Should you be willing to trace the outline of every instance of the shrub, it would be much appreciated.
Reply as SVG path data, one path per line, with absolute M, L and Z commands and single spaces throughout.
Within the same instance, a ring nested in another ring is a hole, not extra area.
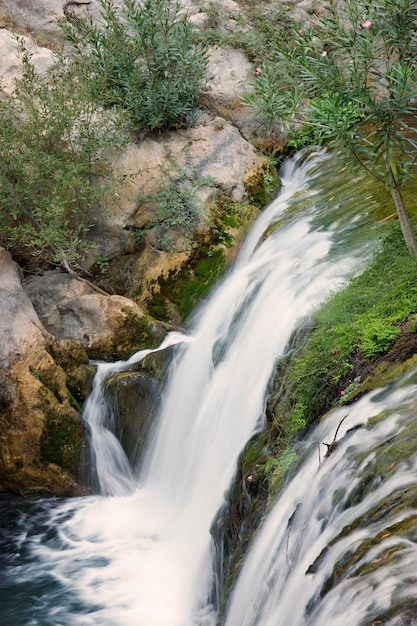
M 177 1 L 165 0 L 145 0 L 142 5 L 133 0 L 126 0 L 122 10 L 118 13 L 112 0 L 99 0 L 104 28 L 91 19 L 61 22 L 66 38 L 72 44 L 79 61 L 78 68 L 87 74 L 96 96 L 106 106 L 117 106 L 128 110 L 135 129 L 149 131 L 188 125 L 193 122 L 197 100 L 206 71 L 206 57 L 202 46 L 195 44 L 192 24 Z
M 36 75 L 28 53 L 22 46 L 23 76 L 17 83 L 14 92 L 0 101 L 0 154 L 2 166 L 0 170 L 0 199 L 1 243 L 23 253 L 27 252 L 43 261 L 67 267 L 74 263 L 88 248 L 84 235 L 93 222 L 93 215 L 99 208 L 103 209 L 115 190 L 110 175 L 110 170 L 105 158 L 107 149 L 119 143 L 120 129 L 116 121 L 98 112 L 74 82 L 69 68 L 63 59 L 58 59 L 44 77 Z
M 293 116 L 321 130 L 321 137 L 327 138 L 330 146 L 343 151 L 351 157 L 351 162 L 386 185 L 392 195 L 405 243 L 412 254 L 417 255 L 417 245 L 402 198 L 401 189 L 410 174 L 414 171 L 416 143 L 414 131 L 409 128 L 416 123 L 415 99 L 417 84 L 415 21 L 417 17 L 417 1 L 411 0 L 329 0 L 321 14 L 312 21 L 311 27 L 298 29 L 288 46 L 283 46 L 281 41 L 275 43 L 274 60 L 263 67 L 256 81 L 254 91 L 246 96 L 246 102 L 273 122 L 279 121 L 285 126 Z

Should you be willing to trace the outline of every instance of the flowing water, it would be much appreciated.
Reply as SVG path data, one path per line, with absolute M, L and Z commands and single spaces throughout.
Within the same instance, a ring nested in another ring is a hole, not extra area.
M 217 622 L 216 609 L 208 601 L 213 582 L 210 527 L 234 476 L 238 455 L 251 435 L 263 426 L 266 393 L 276 360 L 282 355 L 294 330 L 331 291 L 337 289 L 368 254 L 369 232 L 365 214 L 356 217 L 358 202 L 366 206 L 362 190 L 345 177 L 334 177 L 335 167 L 324 153 L 289 160 L 281 174 L 283 186 L 276 200 L 264 210 L 242 248 L 236 264 L 197 313 L 186 334 L 170 333 L 161 348 L 172 345 L 175 353 L 167 381 L 157 427 L 138 476 L 111 430 L 111 420 L 102 389 L 103 381 L 110 373 L 128 369 L 149 352 L 139 352 L 127 362 L 99 365 L 93 391 L 83 413 L 91 430 L 92 456 L 101 490 L 99 495 L 68 500 L 3 501 L 1 517 L 0 624 L 4 626 L 212 626 Z M 265 586 L 256 591 L 256 568 L 263 557 L 253 556 L 256 565 L 245 567 L 232 600 L 227 623 L 233 626 L 264 624 L 303 624 L 301 604 L 294 619 L 281 611 L 267 593 L 281 577 L 288 578 L 288 572 L 265 569 L 260 576 Z M 297 585 L 308 588 L 306 598 L 312 599 L 311 614 L 322 609 L 315 606 L 316 595 L 308 587 L 315 574 L 300 582 L 296 572 L 293 583 L 288 582 L 288 604 L 301 595 Z M 320 525 L 326 533 L 324 498 L 311 504 L 319 507 L 305 551 L 314 540 Z M 295 560 L 297 549 L 304 558 L 304 549 L 292 547 L 287 534 L 283 539 L 288 559 Z M 319 482 L 312 462 L 299 472 L 304 479 Z M 339 451 L 318 469 L 322 473 L 340 456 Z M 376 200 L 368 198 L 368 212 L 372 212 Z M 331 624 L 327 617 L 320 618 L 314 624 Z M 290 538 L 296 534 L 297 513 Z M 330 534 L 319 541 L 330 542 Z
M 226 626 L 319 626 L 411 625 L 417 623 L 416 587 L 417 583 L 417 458 L 415 452 L 417 444 L 417 371 L 403 379 L 399 385 L 371 393 L 350 407 L 339 408 L 326 418 L 308 440 L 302 462 L 269 516 L 244 564 L 227 611 Z M 345 414 L 337 436 L 338 445 L 334 453 L 326 458 L 324 442 L 331 442 Z

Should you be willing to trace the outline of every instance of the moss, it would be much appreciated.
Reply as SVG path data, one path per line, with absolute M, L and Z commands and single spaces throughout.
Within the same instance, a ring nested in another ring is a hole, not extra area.
M 83 345 L 69 340 L 58 340 L 56 339 L 49 342 L 46 347 L 49 353 L 60 366 L 66 371 L 76 366 L 84 364 L 88 364 L 89 359 L 86 351 Z
M 412 325 L 408 318 L 412 320 L 417 309 L 417 259 L 411 257 L 403 243 L 399 229 L 394 228 L 383 244 L 382 248 L 362 274 L 352 280 L 346 288 L 332 296 L 316 315 L 314 321 L 315 327 L 295 352 L 288 366 L 285 376 L 286 397 L 279 407 L 287 416 L 287 424 L 301 427 L 311 424 L 342 399 L 346 403 L 371 387 L 369 382 L 365 385 L 360 384 L 367 376 L 372 375 L 382 359 L 393 363 L 401 361 L 417 351 L 417 335 L 411 331 Z M 375 384 L 382 381 L 380 375 Z
M 45 464 L 49 463 L 53 463 L 65 470 L 73 476 L 77 476 L 81 458 L 82 432 L 82 426 L 79 417 L 73 412 L 63 407 L 58 407 L 53 411 L 49 411 L 46 415 L 41 441 L 41 450 L 42 460 Z
M 237 202 L 225 195 L 219 194 L 213 203 L 210 212 L 210 225 L 207 233 L 195 236 L 189 257 L 179 270 L 173 270 L 166 276 L 162 276 L 152 285 L 151 294 L 146 303 L 149 312 L 155 319 L 176 324 L 184 323 L 200 300 L 205 297 L 217 282 L 227 266 L 228 256 L 228 251 L 232 249 L 247 227 L 253 220 L 258 210 L 254 205 L 247 202 Z
M 381 360 L 372 371 L 372 373 L 365 378 L 348 397 L 344 403 L 350 403 L 369 391 L 376 389 L 400 379 L 406 372 L 417 365 L 417 354 L 415 356 L 403 362 L 396 362 L 392 363 L 387 360 Z
M 82 406 L 91 390 L 92 384 L 96 371 L 96 366 L 84 364 L 73 368 L 68 372 L 66 382 L 68 390 L 68 399 L 70 403 L 76 410 L 80 411 Z
M 199 300 L 205 296 L 218 279 L 225 267 L 224 251 L 218 250 L 212 253 L 210 257 L 203 258 L 196 262 L 194 266 L 185 264 L 179 272 L 171 272 L 168 277 L 159 279 L 158 284 L 159 289 L 148 302 L 148 308 L 153 316 L 165 321 L 184 322 L 190 315 Z M 176 315 L 175 310 L 179 311 L 179 320 L 175 319 Z
M 261 164 L 251 169 L 246 176 L 244 182 L 246 190 L 252 202 L 261 207 L 267 205 L 273 198 L 276 193 L 278 186 L 278 176 L 276 168 L 271 159 L 264 158 L 261 163 Z
M 150 313 L 154 318 L 167 322 L 182 323 L 187 319 L 200 299 L 206 295 L 219 278 L 225 267 L 225 255 L 224 250 L 215 248 L 203 242 L 201 246 L 195 249 L 189 260 L 183 265 L 179 271 L 171 271 L 167 277 L 160 277 L 153 286 L 152 295 L 147 302 L 147 306 Z
M 46 363 L 41 363 L 37 368 L 31 367 L 30 370 L 33 376 L 43 384 L 46 388 L 50 390 L 58 401 L 59 402 L 63 402 L 67 396 L 67 390 L 65 384 L 65 374 L 60 366 L 59 366 L 54 362 L 48 362 Z
M 117 326 L 110 340 L 99 341 L 87 351 L 91 360 L 126 359 L 139 350 L 153 348 L 159 345 L 165 333 L 165 332 L 156 322 L 144 315 L 138 315 L 135 311 L 128 307 L 122 307 L 122 312 L 116 321 Z
M 121 344 L 123 349 L 131 354 L 139 349 L 154 348 L 159 342 L 159 337 L 156 337 L 155 327 L 149 319 L 144 315 L 140 316 L 130 308 L 123 308 L 122 310 L 125 316 L 121 322 L 120 329 L 117 334 L 117 342 Z

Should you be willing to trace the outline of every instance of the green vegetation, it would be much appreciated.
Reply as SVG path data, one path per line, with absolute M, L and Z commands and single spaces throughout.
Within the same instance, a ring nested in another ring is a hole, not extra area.
M 80 77 L 90 85 L 92 94 L 103 106 L 123 108 L 128 112 L 134 129 L 140 131 L 153 131 L 193 124 L 195 120 L 197 100 L 206 72 L 206 59 L 203 47 L 195 43 L 192 25 L 178 1 L 164 0 L 145 0 L 143 4 L 133 0 L 125 0 L 123 8 L 119 11 L 112 0 L 99 0 L 104 29 L 91 19 L 63 21 L 61 25 L 67 40 L 71 43 L 78 58 L 77 66 Z
M 246 223 L 253 217 L 255 207 L 247 203 L 239 203 L 224 196 L 219 195 L 212 210 L 206 234 L 195 237 L 189 241 L 190 247 L 190 253 L 186 263 L 181 266 L 180 270 L 171 271 L 166 277 L 161 276 L 153 287 L 152 294 L 147 303 L 147 309 L 152 316 L 159 320 L 168 322 L 174 320 L 179 324 L 185 322 L 201 299 L 205 297 L 219 279 L 226 266 L 226 250 L 232 247 L 234 242 L 233 229 Z
M 282 4 L 275 5 L 255 2 L 251 0 L 239 0 L 238 4 L 243 8 L 241 13 L 215 2 L 200 2 L 202 11 L 209 17 L 207 22 L 197 36 L 205 44 L 236 48 L 243 50 L 250 61 L 257 65 L 269 58 L 271 54 L 271 41 L 277 41 L 281 42 L 290 40 L 295 23 L 292 16 L 291 8 Z
M 1 226 L 0 243 L 26 258 L 34 257 L 39 261 L 70 267 L 88 248 L 83 236 L 93 223 L 97 210 L 103 210 L 116 193 L 106 156 L 109 146 L 116 147 L 121 144 L 120 124 L 117 117 L 100 112 L 92 105 L 84 91 L 75 84 L 68 64 L 60 57 L 43 77 L 36 75 L 28 53 L 22 45 L 23 77 L 17 83 L 14 92 L 0 101 L 0 154 L 2 166 L 0 172 L 0 214 Z
M 388 351 L 401 334 L 401 325 L 417 312 L 417 259 L 409 256 L 405 247 L 401 245 L 401 235 L 397 227 L 386 239 L 370 265 L 361 275 L 353 279 L 344 290 L 332 296 L 314 318 L 314 329 L 305 342 L 291 358 L 286 375 L 286 407 L 287 419 L 285 430 L 289 434 L 314 421 L 338 401 L 348 401 L 348 395 L 358 387 L 359 381 L 354 372 L 356 363 L 367 364 Z
M 316 137 L 319 141 L 327 140 L 330 147 L 343 151 L 352 157 L 352 163 L 386 185 L 392 195 L 406 245 L 411 252 L 417 255 L 417 246 L 404 205 L 401 188 L 414 168 L 416 144 L 413 127 L 416 119 L 417 69 L 414 62 L 417 51 L 417 40 L 415 36 L 415 22 L 417 18 L 417 2 L 408 0 L 346 0 L 342 6 L 338 0 L 330 0 L 322 13 L 307 29 L 298 29 L 287 46 L 283 46 L 281 40 L 274 43 L 274 59 L 264 65 L 255 83 L 255 90 L 244 99 L 272 123 L 279 119 L 284 126 L 295 117 L 317 130 Z
M 201 243 L 193 252 L 187 262 L 179 271 L 170 272 L 167 277 L 161 277 L 155 286 L 152 296 L 147 304 L 150 314 L 158 320 L 165 321 L 176 319 L 177 323 L 183 323 L 191 314 L 198 301 L 205 296 L 217 281 L 225 268 L 225 252 L 220 248 L 213 248 L 208 244 Z
M 58 409 L 55 411 L 48 412 L 42 435 L 41 446 L 42 459 L 46 463 L 53 463 L 67 471 L 73 476 L 77 476 L 81 457 L 82 435 L 82 430 L 81 423 L 77 414 L 69 410 L 63 409 Z
M 198 197 L 198 190 L 205 185 L 212 183 L 206 179 L 192 180 L 184 174 L 177 180 L 172 179 L 168 185 L 151 198 L 143 197 L 141 201 L 151 204 L 155 207 L 154 216 L 145 229 L 136 230 L 136 239 L 140 238 L 144 232 L 156 226 L 160 226 L 160 244 L 163 249 L 175 252 L 185 249 L 191 249 L 193 234 L 198 226 L 202 224 L 204 217 L 202 204 Z M 182 236 L 178 251 L 178 235 Z

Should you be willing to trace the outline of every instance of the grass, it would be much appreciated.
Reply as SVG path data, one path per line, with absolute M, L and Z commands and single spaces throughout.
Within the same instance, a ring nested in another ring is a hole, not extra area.
M 285 430 L 291 435 L 302 427 L 315 421 L 340 398 L 340 393 L 352 383 L 350 376 L 358 362 L 366 364 L 389 350 L 401 334 L 401 325 L 417 311 L 417 259 L 411 256 L 404 245 L 399 228 L 394 228 L 368 267 L 343 290 L 333 295 L 317 314 L 314 320 L 314 329 L 291 360 L 286 375 L 287 385 L 286 402 L 288 409 Z

